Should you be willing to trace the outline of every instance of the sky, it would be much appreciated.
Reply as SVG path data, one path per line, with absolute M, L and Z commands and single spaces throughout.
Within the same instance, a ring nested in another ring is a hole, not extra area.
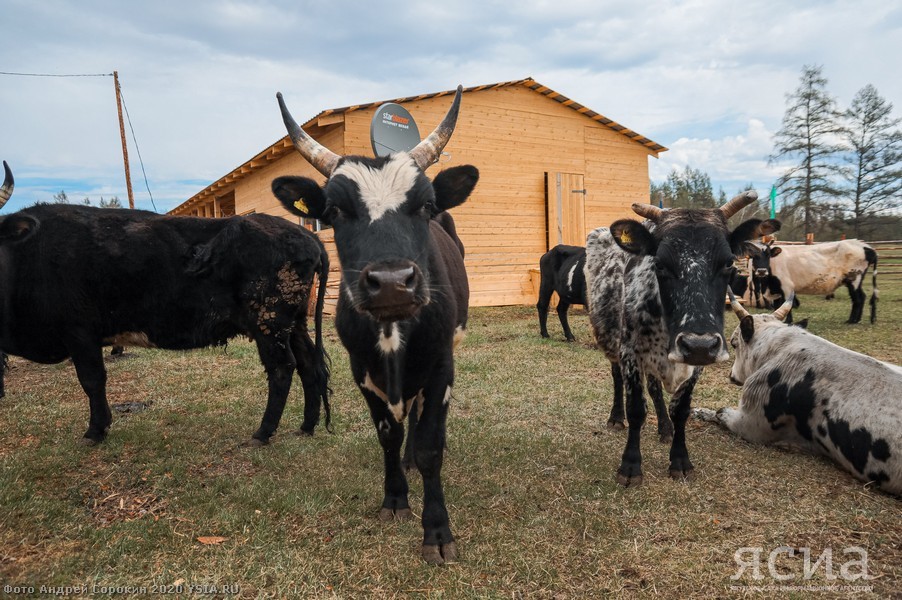
M 275 98 L 281 90 L 301 123 L 324 109 L 529 77 L 669 148 L 648 164 L 652 181 L 663 182 L 672 169 L 702 169 L 729 197 L 750 183 L 765 196 L 782 167 L 768 164 L 773 142 L 804 65 L 820 65 L 839 107 L 848 107 L 857 91 L 869 83 L 902 115 L 902 3 L 894 0 L 751 0 L 621 1 L 470 0 L 439 2 L 272 0 L 77 0 L 0 0 L 4 34 L 0 50 L 0 72 L 62 75 L 118 74 L 136 145 L 126 121 L 133 188 L 137 208 L 167 212 L 285 135 Z M 40 77 L 0 75 L 0 157 L 11 164 L 17 188 L 4 213 L 47 200 L 63 189 L 71 200 L 127 199 L 113 77 Z

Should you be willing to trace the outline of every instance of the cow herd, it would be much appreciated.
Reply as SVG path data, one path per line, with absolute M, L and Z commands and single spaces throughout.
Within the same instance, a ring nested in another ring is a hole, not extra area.
M 265 415 L 250 444 L 265 445 L 278 427 L 295 371 L 303 384 L 305 408 L 300 433 L 312 434 L 323 407 L 329 425 L 329 361 L 323 346 L 322 315 L 329 260 L 319 238 L 286 220 L 262 215 L 209 219 L 63 205 L 37 205 L 0 218 L 0 351 L 45 364 L 71 359 L 91 409 L 85 444 L 102 442 L 111 423 L 102 347 L 117 344 L 179 350 L 221 344 L 241 334 L 255 342 L 269 382 Z M 286 129 L 297 151 L 326 178 L 324 185 L 304 177 L 279 177 L 272 182 L 273 195 L 292 213 L 331 225 L 342 270 L 335 328 L 349 356 L 352 375 L 368 407 L 384 455 L 384 495 L 379 516 L 383 520 L 410 519 L 407 474 L 418 470 L 423 481 L 422 558 L 437 565 L 457 559 L 441 478 L 448 412 L 454 384 L 454 349 L 466 331 L 469 294 L 463 248 L 448 210 L 464 203 L 479 181 L 477 168 L 467 165 L 444 169 L 430 181 L 423 172 L 439 159 L 455 128 L 461 100 L 460 87 L 446 116 L 431 134 L 410 151 L 377 158 L 337 155 L 315 141 L 294 121 L 280 93 L 277 98 Z M 557 311 L 567 340 L 574 339 L 566 317 L 570 304 L 586 305 L 595 341 L 610 362 L 615 391 L 608 426 L 629 431 L 616 479 L 623 486 L 639 485 L 643 480 L 640 434 L 646 415 L 645 389 L 654 401 L 660 439 L 671 444 L 669 474 L 681 480 L 693 472 L 685 438 L 693 391 L 705 366 L 730 358 L 724 331 L 724 300 L 736 276 L 735 257 L 752 254 L 776 256 L 771 247 L 756 247 L 753 241 L 780 229 L 777 220 L 750 219 L 730 228 L 727 220 L 757 198 L 747 191 L 718 209 L 661 209 L 645 204 L 632 205 L 644 222 L 624 218 L 590 233 L 585 247 L 558 246 L 542 257 L 538 311 L 542 337 L 548 337 L 546 319 L 553 291 L 559 296 Z M 739 408 L 697 413 L 754 442 L 792 441 L 826 454 L 856 476 L 894 493 L 902 493 L 902 369 L 832 345 L 784 321 L 796 293 L 806 293 L 798 273 L 779 271 L 774 260 L 761 271 L 764 299 L 787 300 L 774 315 L 750 315 L 734 300 L 740 323 L 729 342 L 737 352 L 732 378 L 744 388 Z M 876 253 L 862 244 L 841 251 L 852 256 L 835 282 L 848 285 L 853 301 L 851 323 L 860 319 L 864 302 L 861 284 L 868 266 L 876 267 Z M 14 178 L 5 162 L 0 208 L 12 194 Z M 316 289 L 312 339 L 308 331 L 308 306 Z M 866 395 L 857 384 L 865 379 L 873 384 Z

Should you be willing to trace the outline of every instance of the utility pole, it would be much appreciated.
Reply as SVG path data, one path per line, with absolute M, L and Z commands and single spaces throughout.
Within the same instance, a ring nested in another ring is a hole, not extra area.
M 113 71 L 117 105 L 123 157 L 127 190 L 129 205 L 130 210 L 135 208 L 131 182 L 127 148 L 126 137 L 124 127 L 123 115 L 120 89 L 118 77 L 118 71 Z

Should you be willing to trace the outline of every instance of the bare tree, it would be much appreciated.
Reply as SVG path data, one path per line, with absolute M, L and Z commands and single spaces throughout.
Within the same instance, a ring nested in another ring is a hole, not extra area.
M 891 117 L 893 105 L 880 96 L 875 87 L 870 84 L 858 91 L 845 115 L 847 122 L 843 138 L 849 149 L 844 167 L 841 171 L 847 183 L 846 192 L 848 200 L 846 210 L 852 214 L 851 222 L 855 237 L 871 234 L 878 225 L 878 220 L 874 219 L 902 206 L 902 131 L 897 127 L 902 119 Z
M 788 107 L 784 115 L 781 128 L 775 136 L 775 153 L 769 157 L 769 165 L 787 159 L 798 161 L 790 166 L 777 183 L 785 202 L 780 217 L 790 223 L 796 222 L 804 228 L 803 232 L 813 232 L 820 217 L 829 210 L 829 203 L 839 194 L 834 181 L 837 157 L 842 148 L 839 143 L 842 131 L 841 116 L 834 99 L 826 91 L 827 79 L 823 76 L 821 67 L 805 65 L 803 69 L 798 88 L 787 96 Z

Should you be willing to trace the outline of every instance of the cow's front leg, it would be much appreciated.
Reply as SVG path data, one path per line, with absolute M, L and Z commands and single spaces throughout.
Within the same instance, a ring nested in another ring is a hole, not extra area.
M 260 358 L 267 374 L 268 382 L 268 395 L 266 408 L 259 428 L 253 435 L 250 444 L 256 446 L 267 444 L 279 425 L 291 384 L 296 365 L 294 356 L 289 347 L 289 340 L 287 336 L 277 337 L 260 335 L 256 341 Z
M 388 408 L 386 401 L 378 396 L 369 389 L 361 387 L 362 392 L 368 404 L 373 422 L 375 426 L 380 444 L 383 450 L 385 475 L 384 486 L 384 498 L 379 514 L 379 519 L 383 521 L 400 520 L 406 520 L 412 517 L 408 499 L 408 483 L 401 466 L 401 448 L 404 437 L 404 425 L 398 422 Z
M 614 395 L 612 407 L 607 424 L 607 428 L 615 430 L 620 430 L 624 429 L 625 414 L 623 392 L 624 385 L 621 367 L 619 363 L 611 362 L 611 371 L 613 382 Z
M 663 397 L 663 392 L 661 384 L 659 380 L 651 375 L 647 375 L 646 380 L 647 388 L 655 409 L 658 425 L 658 433 L 661 443 L 671 443 L 674 435 L 674 426 L 668 414 L 668 407 Z
M 641 430 L 645 422 L 647 409 L 643 393 L 641 374 L 635 362 L 630 359 L 621 361 L 620 365 L 623 372 L 625 386 L 626 408 L 628 423 L 628 439 L 616 477 L 618 483 L 627 487 L 640 485 L 643 480 L 641 465 L 641 453 L 640 442 Z
M 414 452 L 416 464 L 423 478 L 424 496 L 422 522 L 424 533 L 422 555 L 425 561 L 432 564 L 443 564 L 457 559 L 457 549 L 450 528 L 441 479 L 441 472 L 446 434 L 446 422 L 453 381 L 453 377 L 449 371 L 445 377 L 437 377 L 424 392 L 424 406 L 416 427 Z
M 689 458 L 685 436 L 685 425 L 691 410 L 691 402 L 693 389 L 702 371 L 702 368 L 695 368 L 691 377 L 681 385 L 675 394 L 671 402 L 670 410 L 674 428 L 674 434 L 670 452 L 670 461 L 669 473 L 672 478 L 679 479 L 691 477 L 694 467 Z
M 79 382 L 89 399 L 90 413 L 89 426 L 82 439 L 82 443 L 86 445 L 94 445 L 103 441 L 111 424 L 112 418 L 110 408 L 105 395 L 106 376 L 102 348 L 99 344 L 94 344 L 80 340 L 69 344 L 72 359 Z

